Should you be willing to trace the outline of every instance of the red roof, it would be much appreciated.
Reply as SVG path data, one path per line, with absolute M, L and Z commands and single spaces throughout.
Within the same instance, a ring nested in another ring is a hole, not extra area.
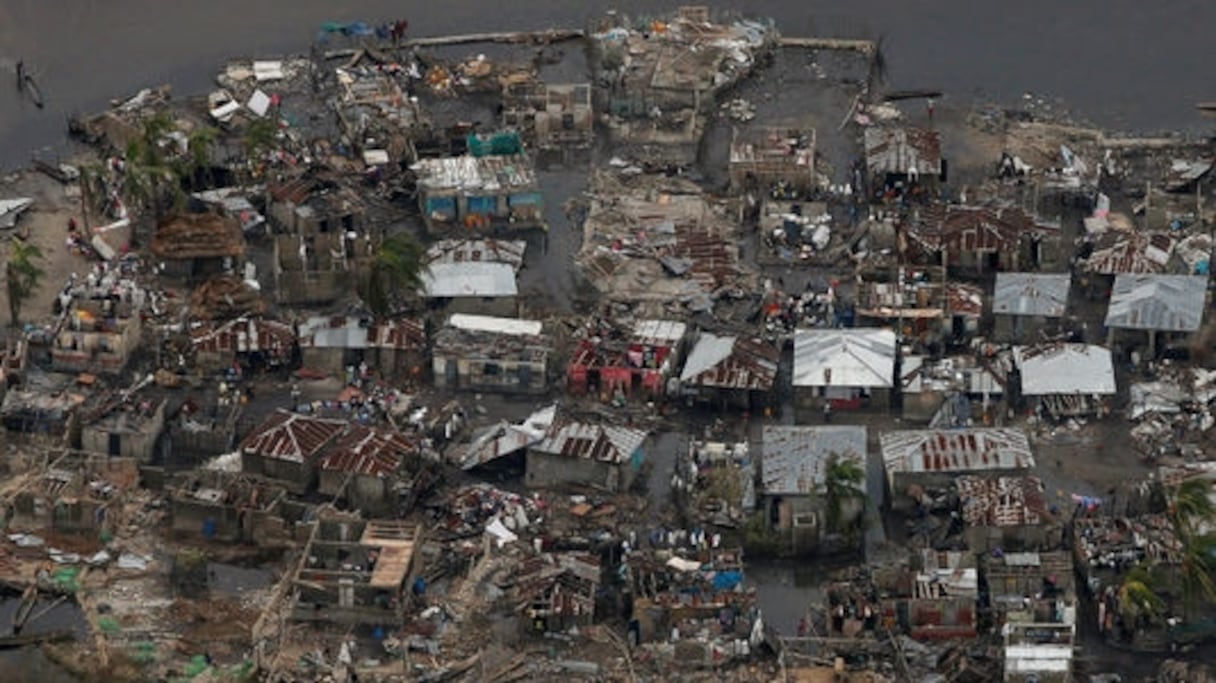
M 373 476 L 382 477 L 395 472 L 399 467 L 403 458 L 418 453 L 418 443 L 399 432 L 373 429 L 359 425 L 352 425 L 348 431 L 335 442 L 333 446 L 320 462 L 320 469 L 328 471 L 340 471 Z
M 402 350 L 420 349 L 425 347 L 426 341 L 425 327 L 421 321 L 410 319 L 398 319 L 400 320 L 377 322 L 369 332 L 370 346 L 377 348 L 388 348 Z
M 310 417 L 280 409 L 246 437 L 240 448 L 243 453 L 274 459 L 298 462 L 303 462 L 313 457 L 347 425 L 341 421 Z

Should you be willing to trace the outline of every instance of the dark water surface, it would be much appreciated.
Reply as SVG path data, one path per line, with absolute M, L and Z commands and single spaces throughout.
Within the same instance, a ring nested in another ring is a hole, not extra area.
M 1211 31 L 1216 25 L 1216 3 L 1202 0 L 1147 2 L 1140 0 L 1027 0 L 999 3 L 968 0 L 821 0 L 811 3 L 788 0 L 751 0 L 720 5 L 775 18 L 784 34 L 884 38 L 892 86 L 941 88 L 954 98 L 990 97 L 1008 103 L 1029 91 L 1060 99 L 1102 125 L 1141 131 L 1169 129 L 1210 130 L 1212 125 L 1198 116 L 1194 103 L 1216 99 L 1216 70 L 1211 69 Z M 582 25 L 612 6 L 628 14 L 656 13 L 682 2 L 517 0 L 506 4 L 481 0 L 451 0 L 439 4 L 397 0 L 211 0 L 207 2 L 164 2 L 160 0 L 0 0 L 0 167 L 23 165 L 32 151 L 61 142 L 65 114 L 100 109 L 113 97 L 129 94 L 144 86 L 171 83 L 179 94 L 207 90 L 218 66 L 231 56 L 266 56 L 304 52 L 323 22 L 408 18 L 414 35 Z M 10 82 L 19 58 L 36 74 L 48 105 L 41 111 L 18 98 Z

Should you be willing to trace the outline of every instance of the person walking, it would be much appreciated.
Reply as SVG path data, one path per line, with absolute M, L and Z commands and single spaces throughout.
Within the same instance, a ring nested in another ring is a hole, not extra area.
M 831 401 L 825 399 L 823 407 L 823 415 L 824 423 L 830 423 L 832 416 L 832 408 Z

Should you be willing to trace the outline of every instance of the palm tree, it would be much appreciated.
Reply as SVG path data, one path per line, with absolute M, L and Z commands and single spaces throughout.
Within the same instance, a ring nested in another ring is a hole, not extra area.
M 1168 498 L 1170 516 L 1176 531 L 1183 537 L 1193 536 L 1206 526 L 1216 525 L 1216 505 L 1212 498 L 1212 481 L 1204 477 L 1195 477 L 1186 480 L 1177 486 Z
M 201 126 L 191 131 L 187 137 L 187 152 L 176 160 L 177 176 L 186 180 L 193 187 L 200 182 L 208 186 L 211 181 L 211 149 L 218 136 L 218 130 L 207 126 Z
M 18 239 L 11 240 L 9 259 L 5 267 L 6 282 L 11 323 L 14 327 L 18 326 L 22 306 L 38 286 L 44 272 L 35 263 L 43 258 L 40 249 L 34 244 Z
M 408 234 L 398 233 L 385 239 L 376 251 L 360 287 L 360 295 L 370 311 L 377 317 L 385 317 L 392 313 L 400 298 L 412 296 L 420 286 L 426 269 L 424 261 L 425 252 L 420 244 Z
M 1216 602 L 1216 533 L 1208 533 L 1201 535 L 1193 536 L 1182 539 L 1181 563 L 1182 585 L 1185 609 L 1189 614 L 1204 602 Z
M 845 457 L 832 452 L 828 457 L 825 466 L 824 480 L 820 491 L 825 503 L 825 524 L 828 531 L 840 532 L 845 524 L 846 503 L 860 500 L 865 497 L 861 487 L 864 480 L 864 470 L 860 461 L 856 458 Z
M 1199 606 L 1200 601 L 1216 602 L 1216 534 L 1213 530 L 1216 525 L 1216 505 L 1212 498 L 1212 481 L 1203 477 L 1196 477 L 1184 481 L 1172 491 L 1168 498 L 1169 504 L 1168 512 L 1173 525 L 1175 534 L 1181 544 L 1181 574 L 1186 608 L 1188 612 Z
M 1125 577 L 1118 590 L 1119 611 L 1129 631 L 1139 624 L 1153 624 L 1161 621 L 1165 605 L 1164 601 L 1156 592 L 1154 578 L 1145 566 L 1137 565 Z

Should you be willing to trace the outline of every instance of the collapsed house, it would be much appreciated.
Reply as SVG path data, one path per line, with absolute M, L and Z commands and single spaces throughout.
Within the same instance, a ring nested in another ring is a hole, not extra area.
M 935 360 L 921 355 L 911 355 L 900 358 L 900 393 L 901 415 L 904 420 L 926 423 L 932 428 L 945 428 L 971 425 L 976 413 L 972 403 L 979 401 L 979 418 L 988 425 L 993 417 L 994 402 L 1006 393 L 1006 373 L 1002 372 L 988 359 L 969 356 L 951 356 Z
M 800 420 L 811 420 L 811 411 L 829 403 L 832 409 L 854 409 L 871 408 L 884 410 L 890 407 L 895 387 L 896 336 L 893 330 L 882 328 L 844 328 L 840 329 L 797 329 L 794 336 L 794 361 L 792 382 Z
M 470 138 L 470 153 L 463 156 L 419 159 L 411 168 L 416 176 L 420 209 L 427 229 L 436 234 L 450 234 L 458 228 L 483 232 L 511 229 L 544 227 L 544 203 L 532 161 L 524 152 L 518 133 L 505 131 L 495 134 L 486 142 L 476 144 L 476 135 Z
M 99 300 L 75 298 L 72 302 L 64 323 L 55 335 L 51 347 L 51 368 L 57 371 L 66 372 L 118 374 L 123 370 L 140 345 L 142 324 L 139 308 L 120 299 L 108 298 Z
M 557 406 L 551 405 L 536 411 L 518 423 L 509 423 L 504 420 L 482 431 L 474 437 L 467 447 L 450 451 L 450 458 L 464 470 L 470 470 L 516 454 L 522 453 L 528 448 L 542 441 L 555 421 Z
M 992 303 L 994 318 L 994 335 L 998 340 L 1011 341 L 1033 341 L 1047 335 L 1060 333 L 1058 326 L 1067 313 L 1071 278 L 1067 273 L 1058 273 L 997 272 Z
M 685 457 L 677 462 L 677 477 L 676 494 L 686 496 L 685 512 L 691 517 L 707 524 L 732 528 L 740 527 L 756 508 L 755 464 L 751 456 L 749 443 L 745 441 L 731 443 L 715 441 L 699 441 L 693 440 Z
M 1062 524 L 1048 508 L 1044 487 L 1039 478 L 1028 476 L 985 476 L 968 474 L 958 476 L 955 481 L 959 505 L 959 518 L 963 526 L 962 532 L 967 548 L 976 553 L 987 553 L 999 548 L 1003 551 L 1033 551 L 1058 547 L 1063 539 Z
M 985 559 L 984 574 L 994 615 L 1002 626 L 1004 657 L 1004 681 L 1011 683 L 1024 681 L 1030 678 L 1047 683 L 1069 683 L 1072 679 L 1072 663 L 1077 633 L 1077 600 L 1072 556 L 1068 553 L 1062 551 L 1009 553 Z
M 361 198 L 352 190 L 309 177 L 303 177 L 268 186 L 268 204 L 274 242 L 273 263 L 276 299 L 282 305 L 313 305 L 329 303 L 348 294 L 352 289 L 354 272 L 372 257 L 376 240 L 366 217 L 366 208 Z
M 159 270 L 162 276 L 179 279 L 192 283 L 232 271 L 240 265 L 239 260 L 244 257 L 246 249 L 244 234 L 238 221 L 213 213 L 181 214 L 167 218 L 158 225 L 150 245 L 152 252 L 160 263 Z
M 433 376 L 436 386 L 443 388 L 526 393 L 542 393 L 548 385 L 548 360 L 551 353 L 550 341 L 542 333 L 542 323 L 538 321 L 459 314 L 454 314 L 434 338 L 432 357 Z
M 954 430 L 898 430 L 883 433 L 880 437 L 881 449 L 890 500 L 893 508 L 905 507 L 909 503 L 919 503 L 929 489 L 946 490 L 957 475 L 975 472 L 997 475 L 1019 475 L 1036 466 L 1026 433 L 1016 428 L 971 428 Z
M 979 320 L 983 313 L 983 293 L 978 287 L 945 281 L 945 269 L 932 266 L 913 268 L 900 266 L 890 271 L 875 270 L 859 275 L 854 313 L 859 323 L 897 326 L 903 336 L 926 345 L 961 341 L 977 331 Z
M 838 519 L 831 519 L 829 485 L 835 487 L 838 482 L 829 482 L 833 469 L 847 461 L 864 472 L 867 450 L 866 427 L 858 426 L 787 427 L 765 425 L 762 434 L 762 452 L 759 460 L 762 504 L 771 527 L 790 534 L 790 547 L 795 552 L 802 552 L 816 548 L 827 534 L 841 533 L 860 518 L 866 484 L 865 479 L 838 483 L 856 489 L 857 496 L 838 501 L 839 509 Z
M 1043 412 L 1055 419 L 1095 414 L 1102 416 L 1110 411 L 1106 403 L 1117 391 L 1110 349 L 1101 346 L 1081 344 L 1051 344 L 1035 346 L 1019 346 L 1014 348 L 1014 356 L 1020 379 L 1020 395 L 1038 402 Z
M 905 608 L 895 610 L 901 616 L 901 625 L 916 640 L 930 640 L 960 638 L 972 638 L 977 635 L 978 619 L 979 578 L 975 555 L 968 552 L 951 552 L 925 549 L 915 556 L 915 566 L 909 572 L 908 590 L 896 600 L 903 603 Z
M 583 485 L 615 492 L 629 491 L 645 459 L 643 447 L 648 437 L 646 432 L 631 428 L 575 422 L 553 425 L 543 439 L 528 447 L 525 482 L 530 487 L 544 488 L 562 485 Z
M 317 466 L 322 450 L 346 428 L 346 422 L 312 417 L 279 409 L 246 436 L 240 447 L 242 471 L 277 481 L 293 494 L 302 494 L 312 490 L 317 478 Z
M 952 206 L 931 205 L 920 209 L 904 228 L 905 241 L 901 242 L 901 248 L 916 262 L 946 267 L 952 273 L 979 275 L 1001 271 L 1032 271 L 1054 262 L 1059 256 L 1060 225 L 1046 223 L 1017 207 Z
M 1163 274 L 1171 263 L 1177 241 L 1172 234 L 1160 232 L 1128 232 L 1100 236 L 1089 246 L 1092 250 L 1080 263 L 1085 272 L 1105 276 L 1124 274 Z
M 772 408 L 776 405 L 772 391 L 777 373 L 780 354 L 779 349 L 759 339 L 717 335 L 703 332 L 697 336 L 679 377 L 680 392 L 687 400 L 725 407 L 729 405 L 741 406 L 745 409 Z
M 867 169 L 871 183 L 878 190 L 898 184 L 934 184 L 946 181 L 947 165 L 941 154 L 941 137 L 939 131 L 909 127 L 885 126 L 872 126 L 864 130 L 864 151 Z
M 1146 336 L 1148 358 L 1155 358 L 1159 342 L 1181 342 L 1201 327 L 1206 306 L 1208 275 L 1144 275 L 1122 274 L 1116 276 L 1104 324 L 1111 331 L 1106 345 L 1111 346 L 1117 341 L 1116 330 L 1129 330 Z
M 217 395 L 203 405 L 191 397 L 184 401 L 175 418 L 168 423 L 168 459 L 177 464 L 195 464 L 219 454 L 234 452 L 237 429 L 242 407 L 238 401 L 221 402 Z
M 369 367 L 376 368 L 385 377 L 390 378 L 418 380 L 425 365 L 427 336 L 424 323 L 420 320 L 405 318 L 377 321 L 351 316 L 319 316 L 309 318 L 299 326 L 299 344 L 303 364 L 307 367 L 341 375 L 346 368 L 366 363 Z
M 291 617 L 298 621 L 316 621 L 355 625 L 400 625 L 411 595 L 409 590 L 418 569 L 414 558 L 422 540 L 418 527 L 396 520 L 363 520 L 338 516 L 319 518 L 302 553 L 303 560 L 293 580 L 296 591 Z
M 610 113 L 606 122 L 618 142 L 643 145 L 683 145 L 696 147 L 706 123 L 706 118 L 716 105 L 716 95 L 740 81 L 754 68 L 762 53 L 775 44 L 776 32 L 770 24 L 741 20 L 729 25 L 710 23 L 708 8 L 701 6 L 681 7 L 675 15 L 636 26 L 620 15 L 612 15 L 598 22 L 592 34 L 592 58 L 601 88 L 597 93 L 597 107 Z
M 224 322 L 214 323 L 199 323 L 192 326 L 189 331 L 195 366 L 205 371 L 214 371 L 237 366 L 247 369 L 280 367 L 291 362 L 297 346 L 296 333 L 291 325 L 275 320 L 259 317 L 243 317 Z
M 590 147 L 594 140 L 594 112 L 592 104 L 592 87 L 589 83 L 549 84 L 530 79 L 503 84 L 503 127 L 516 130 L 533 146 L 541 150 Z
M 396 74 L 378 65 L 348 65 L 334 69 L 340 92 L 333 105 L 333 109 L 346 137 L 360 146 L 365 166 L 374 167 L 407 162 L 413 158 L 412 140 L 421 132 L 427 129 L 429 123 L 416 98 L 403 91 Z
M 645 175 L 628 178 L 598 171 L 593 178 L 593 198 L 583 225 L 584 235 L 578 261 L 589 281 L 609 300 L 650 306 L 657 309 L 682 304 L 695 311 L 711 310 L 714 301 L 748 284 L 739 259 L 739 226 L 718 206 L 707 200 L 699 187 L 687 179 Z
M 101 456 L 76 456 L 61 459 L 41 471 L 25 473 L 30 478 L 13 496 L 6 514 L 6 528 L 15 531 L 54 532 L 98 537 L 119 527 L 124 522 L 121 518 L 123 494 L 139 485 L 138 463 L 129 458 Z
M 6 391 L 3 402 L 0 406 L 0 419 L 7 431 L 15 433 L 45 435 L 57 438 L 68 438 L 74 423 L 77 408 L 86 400 L 86 395 L 63 388 L 52 390 L 45 388 L 11 388 Z
M 176 535 L 201 537 L 206 540 L 266 546 L 291 543 L 291 528 L 286 520 L 288 504 L 286 491 L 283 487 L 241 474 L 207 470 L 195 470 L 181 476 L 167 486 L 172 530 Z
M 322 494 L 346 501 L 347 506 L 373 517 L 397 513 L 402 494 L 410 494 L 407 467 L 417 471 L 417 462 L 408 462 L 421 457 L 421 443 L 397 431 L 370 428 L 360 425 L 352 425 L 327 449 L 318 464 L 319 476 L 318 490 Z
M 189 299 L 189 314 L 192 319 L 213 321 L 264 315 L 268 308 L 266 300 L 261 295 L 260 284 L 253 280 L 245 280 L 232 274 L 214 276 L 194 287 Z
M 515 612 L 528 619 L 534 632 L 564 633 L 572 628 L 584 628 L 592 624 L 595 616 L 596 598 L 602 579 L 601 561 L 597 554 L 568 552 L 564 553 L 545 553 L 524 560 L 514 572 L 512 596 L 516 606 Z
M 763 129 L 750 135 L 740 133 L 736 130 L 730 146 L 728 170 L 732 187 L 739 189 L 757 189 L 764 190 L 776 186 L 787 192 L 807 193 L 817 185 L 815 166 L 815 147 L 816 135 L 814 129 L 802 130 Z
M 567 367 L 568 388 L 572 393 L 597 395 L 606 400 L 610 396 L 632 397 L 639 394 L 652 399 L 667 393 L 667 383 L 681 362 L 686 325 L 681 321 L 638 319 L 630 325 L 615 324 L 609 321 L 594 317 L 584 328 Z
M 166 399 L 156 397 L 142 398 L 106 392 L 85 405 L 79 413 L 80 433 L 79 445 L 82 451 L 117 457 L 129 458 L 141 464 L 148 464 L 154 459 L 158 443 L 165 426 Z

